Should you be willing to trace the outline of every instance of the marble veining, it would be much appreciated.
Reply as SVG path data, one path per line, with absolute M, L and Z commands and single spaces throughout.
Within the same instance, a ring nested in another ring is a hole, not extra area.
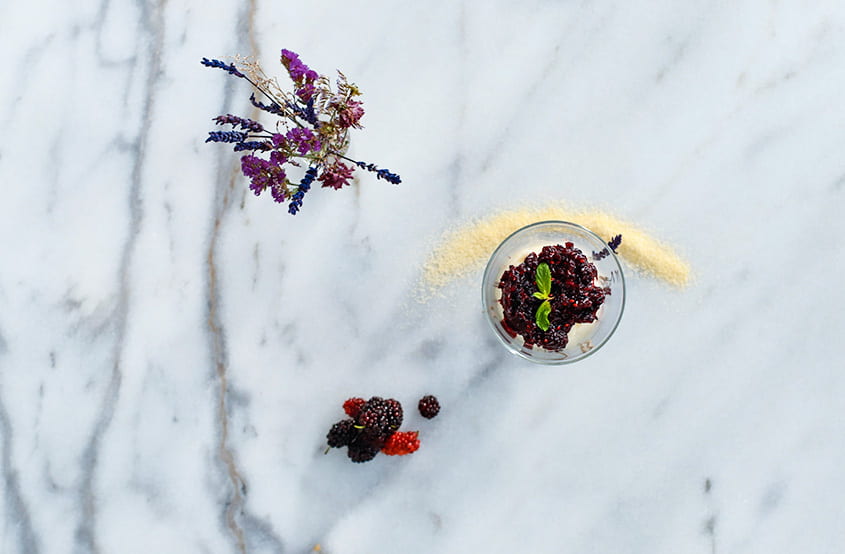
M 845 8 L 836 2 L 736 2 L 728 4 L 461 1 L 420 3 L 250 2 L 195 5 L 173 0 L 86 4 L 0 3 L 5 76 L 0 85 L 0 519 L 0 553 L 292 553 L 456 552 L 843 553 L 845 427 L 843 357 L 838 347 L 845 294 L 835 283 L 845 264 L 837 238 L 842 232 L 845 57 Z M 619 331 L 601 352 L 568 368 L 538 368 L 508 354 L 488 330 L 480 302 L 480 270 L 422 303 L 415 296 L 423 264 L 442 232 L 498 210 L 548 201 L 600 208 L 639 225 L 675 246 L 694 266 L 692 285 L 676 290 L 627 268 L 628 303 Z M 213 116 L 224 113 L 249 114 L 248 88 L 221 72 L 199 66 L 200 58 L 252 54 L 275 72 L 280 48 L 290 48 L 323 74 L 339 68 L 364 91 L 366 129 L 354 135 L 351 154 L 401 173 L 400 187 L 362 178 L 349 191 L 314 190 L 295 219 L 266 197 L 253 198 L 231 150 L 202 143 Z M 407 429 L 419 429 L 423 447 L 412 456 L 352 465 L 341 452 L 324 453 L 325 435 L 347 397 L 379 394 L 405 403 Z M 442 414 L 427 422 L 412 407 L 428 392 L 441 398 Z

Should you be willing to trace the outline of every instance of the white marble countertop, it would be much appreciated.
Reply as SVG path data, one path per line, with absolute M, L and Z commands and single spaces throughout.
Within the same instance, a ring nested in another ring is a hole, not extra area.
M 4 75 L 0 89 L 0 313 L 0 550 L 4 553 L 491 553 L 845 553 L 845 431 L 842 293 L 845 180 L 845 6 L 840 2 L 637 3 L 633 2 L 251 2 L 7 3 L 0 5 Z M 566 367 L 538 367 L 512 356 L 496 343 L 482 316 L 479 271 L 425 304 L 413 300 L 422 265 L 443 231 L 524 201 L 596 206 L 644 227 L 689 259 L 696 278 L 683 290 L 631 273 L 626 312 L 616 336 L 595 356 Z M 203 142 L 215 114 L 248 112 L 248 85 L 199 64 L 201 58 L 253 53 L 274 69 L 280 48 L 290 48 L 323 74 L 340 68 L 364 91 L 366 129 L 353 138 L 352 153 L 401 173 L 400 187 L 363 177 L 353 190 L 315 192 L 295 219 L 266 197 L 253 198 L 229 148 Z M 352 464 L 339 451 L 323 456 L 324 436 L 348 396 L 390 395 L 411 406 L 424 393 L 438 394 L 444 409 L 431 423 L 409 413 L 409 425 L 421 429 L 422 448 L 413 455 Z

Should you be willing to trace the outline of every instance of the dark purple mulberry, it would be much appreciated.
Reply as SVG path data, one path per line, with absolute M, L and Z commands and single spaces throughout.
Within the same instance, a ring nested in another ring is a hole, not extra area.
M 372 460 L 378 453 L 380 449 L 373 448 L 369 446 L 361 445 L 350 445 L 348 449 L 347 454 L 351 461 L 357 463 L 363 463 Z
M 380 397 L 372 397 L 360 409 L 357 419 L 358 426 L 363 428 L 382 431 L 387 429 L 388 423 L 386 403 L 384 399 Z
M 403 420 L 403 409 L 400 402 L 394 399 L 389 399 L 385 401 L 385 410 L 387 422 L 387 429 L 390 431 L 396 431 L 401 427 Z
M 386 441 L 377 433 L 364 429 L 358 436 L 355 441 L 348 445 L 347 456 L 355 463 L 360 463 L 372 460 L 378 453 Z
M 355 439 L 358 434 L 358 430 L 354 428 L 355 422 L 351 419 L 345 419 L 334 424 L 331 428 L 327 435 L 328 445 L 334 448 L 338 448 L 349 445 Z
M 428 419 L 434 418 L 440 412 L 440 404 L 436 397 L 432 395 L 427 395 L 419 400 L 418 407 L 419 411 L 422 416 Z

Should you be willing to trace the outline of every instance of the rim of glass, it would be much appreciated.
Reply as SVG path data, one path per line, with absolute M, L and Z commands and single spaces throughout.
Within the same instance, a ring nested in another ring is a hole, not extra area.
M 623 293 L 619 313 L 605 338 L 600 343 L 581 355 L 559 359 L 536 359 L 529 356 L 519 348 L 515 348 L 501 333 L 489 313 L 486 284 L 492 268 L 492 263 L 496 256 L 514 236 L 532 228 L 550 225 L 560 225 L 584 232 L 601 244 L 607 246 L 606 241 L 589 229 L 576 223 L 560 220 L 545 220 L 526 225 L 510 233 L 497 247 L 490 256 L 486 265 L 482 278 L 482 304 L 488 324 L 493 332 L 509 352 L 530 362 L 542 365 L 562 365 L 580 361 L 593 355 L 604 346 L 615 333 L 620 323 L 625 310 L 627 291 L 625 278 L 619 258 L 613 249 L 607 248 L 619 270 L 620 282 Z

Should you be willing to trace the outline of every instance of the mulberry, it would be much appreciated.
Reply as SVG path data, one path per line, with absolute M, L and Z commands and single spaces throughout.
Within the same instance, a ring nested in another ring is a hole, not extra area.
M 420 441 L 418 437 L 418 431 L 412 432 L 397 432 L 391 435 L 385 443 L 381 450 L 384 454 L 393 456 L 396 455 L 406 455 L 415 452 L 420 446 Z
M 422 416 L 428 419 L 431 419 L 438 415 L 440 408 L 439 402 L 435 396 L 431 395 L 427 395 L 419 400 L 418 407 L 419 411 Z
M 328 446 L 335 448 L 338 448 L 349 445 L 356 438 L 358 431 L 354 426 L 355 422 L 351 419 L 345 419 L 334 424 L 331 428 L 327 435 Z
M 389 399 L 385 401 L 385 409 L 388 431 L 396 431 L 401 427 L 403 420 L 403 409 L 400 402 L 394 399 Z
M 371 460 L 379 453 L 379 448 L 373 445 L 363 441 L 357 441 L 350 445 L 347 450 L 347 454 L 351 461 L 357 463 L 363 463 Z
M 373 430 L 386 431 L 389 423 L 387 416 L 386 402 L 380 397 L 373 397 L 362 406 L 356 419 L 358 426 Z
M 346 400 L 343 404 L 343 408 L 346 414 L 351 418 L 357 418 L 361 408 L 366 402 L 363 398 L 354 397 Z

